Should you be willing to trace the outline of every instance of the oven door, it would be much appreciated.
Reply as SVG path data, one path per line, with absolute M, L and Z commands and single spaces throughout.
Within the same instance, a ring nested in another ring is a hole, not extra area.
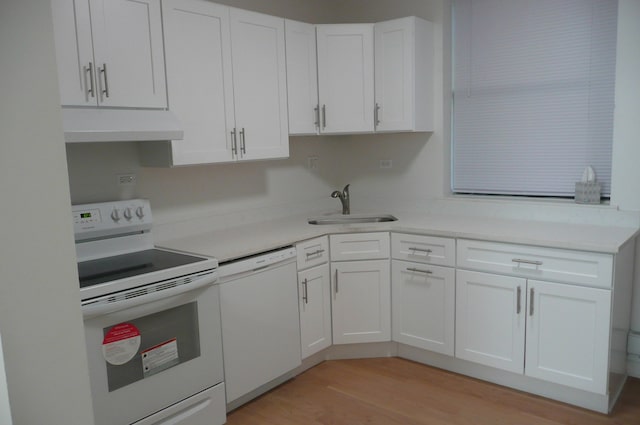
M 96 425 L 127 425 L 153 414 L 223 381 L 223 369 L 218 285 L 207 286 L 117 311 L 87 318 L 84 320 L 90 377 Z

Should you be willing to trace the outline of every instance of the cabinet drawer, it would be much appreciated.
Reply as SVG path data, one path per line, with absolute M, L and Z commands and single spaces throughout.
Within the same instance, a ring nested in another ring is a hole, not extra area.
M 339 234 L 330 236 L 330 246 L 331 260 L 333 261 L 382 259 L 389 258 L 390 246 L 389 233 L 383 232 L 376 232 L 373 233 Z
M 455 267 L 455 240 L 450 238 L 446 238 L 418 235 L 395 233 L 391 235 L 391 252 L 394 259 L 437 265 Z
M 612 286 L 613 259 L 612 255 L 598 253 L 501 243 L 466 240 L 457 240 L 457 267 L 466 269 L 499 273 L 533 279 L 557 281 L 595 287 L 608 288 Z
M 329 258 L 328 237 L 326 236 L 319 237 L 301 242 L 296 244 L 297 258 L 297 266 L 298 270 L 301 270 L 328 262 Z

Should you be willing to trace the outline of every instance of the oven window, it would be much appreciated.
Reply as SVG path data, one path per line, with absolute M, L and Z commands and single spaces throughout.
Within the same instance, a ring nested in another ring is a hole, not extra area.
M 198 321 L 197 301 L 146 316 L 131 320 L 127 323 L 138 329 L 140 336 L 140 346 L 136 354 L 128 361 L 123 364 L 115 365 L 105 361 L 107 372 L 109 393 L 113 391 L 200 356 L 200 335 Z M 105 337 L 118 323 L 103 329 Z

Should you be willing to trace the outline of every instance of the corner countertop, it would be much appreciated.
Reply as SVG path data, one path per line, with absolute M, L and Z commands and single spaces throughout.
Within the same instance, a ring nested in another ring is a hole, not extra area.
M 390 231 L 446 237 L 483 240 L 614 254 L 626 243 L 636 236 L 640 229 L 632 227 L 624 227 L 532 221 L 479 217 L 447 216 L 416 213 L 393 213 L 399 220 L 394 222 L 329 225 L 311 225 L 306 222 L 312 215 L 299 215 L 212 231 L 204 231 L 198 235 L 179 238 L 165 241 L 159 245 L 167 248 L 215 257 L 221 262 L 227 261 L 293 244 L 297 242 L 328 234 L 380 231 Z

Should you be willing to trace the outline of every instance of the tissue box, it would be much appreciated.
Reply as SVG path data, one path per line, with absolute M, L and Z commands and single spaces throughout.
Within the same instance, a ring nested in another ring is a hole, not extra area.
M 582 204 L 600 204 L 600 198 L 601 188 L 600 183 L 594 182 L 575 182 L 575 202 Z

